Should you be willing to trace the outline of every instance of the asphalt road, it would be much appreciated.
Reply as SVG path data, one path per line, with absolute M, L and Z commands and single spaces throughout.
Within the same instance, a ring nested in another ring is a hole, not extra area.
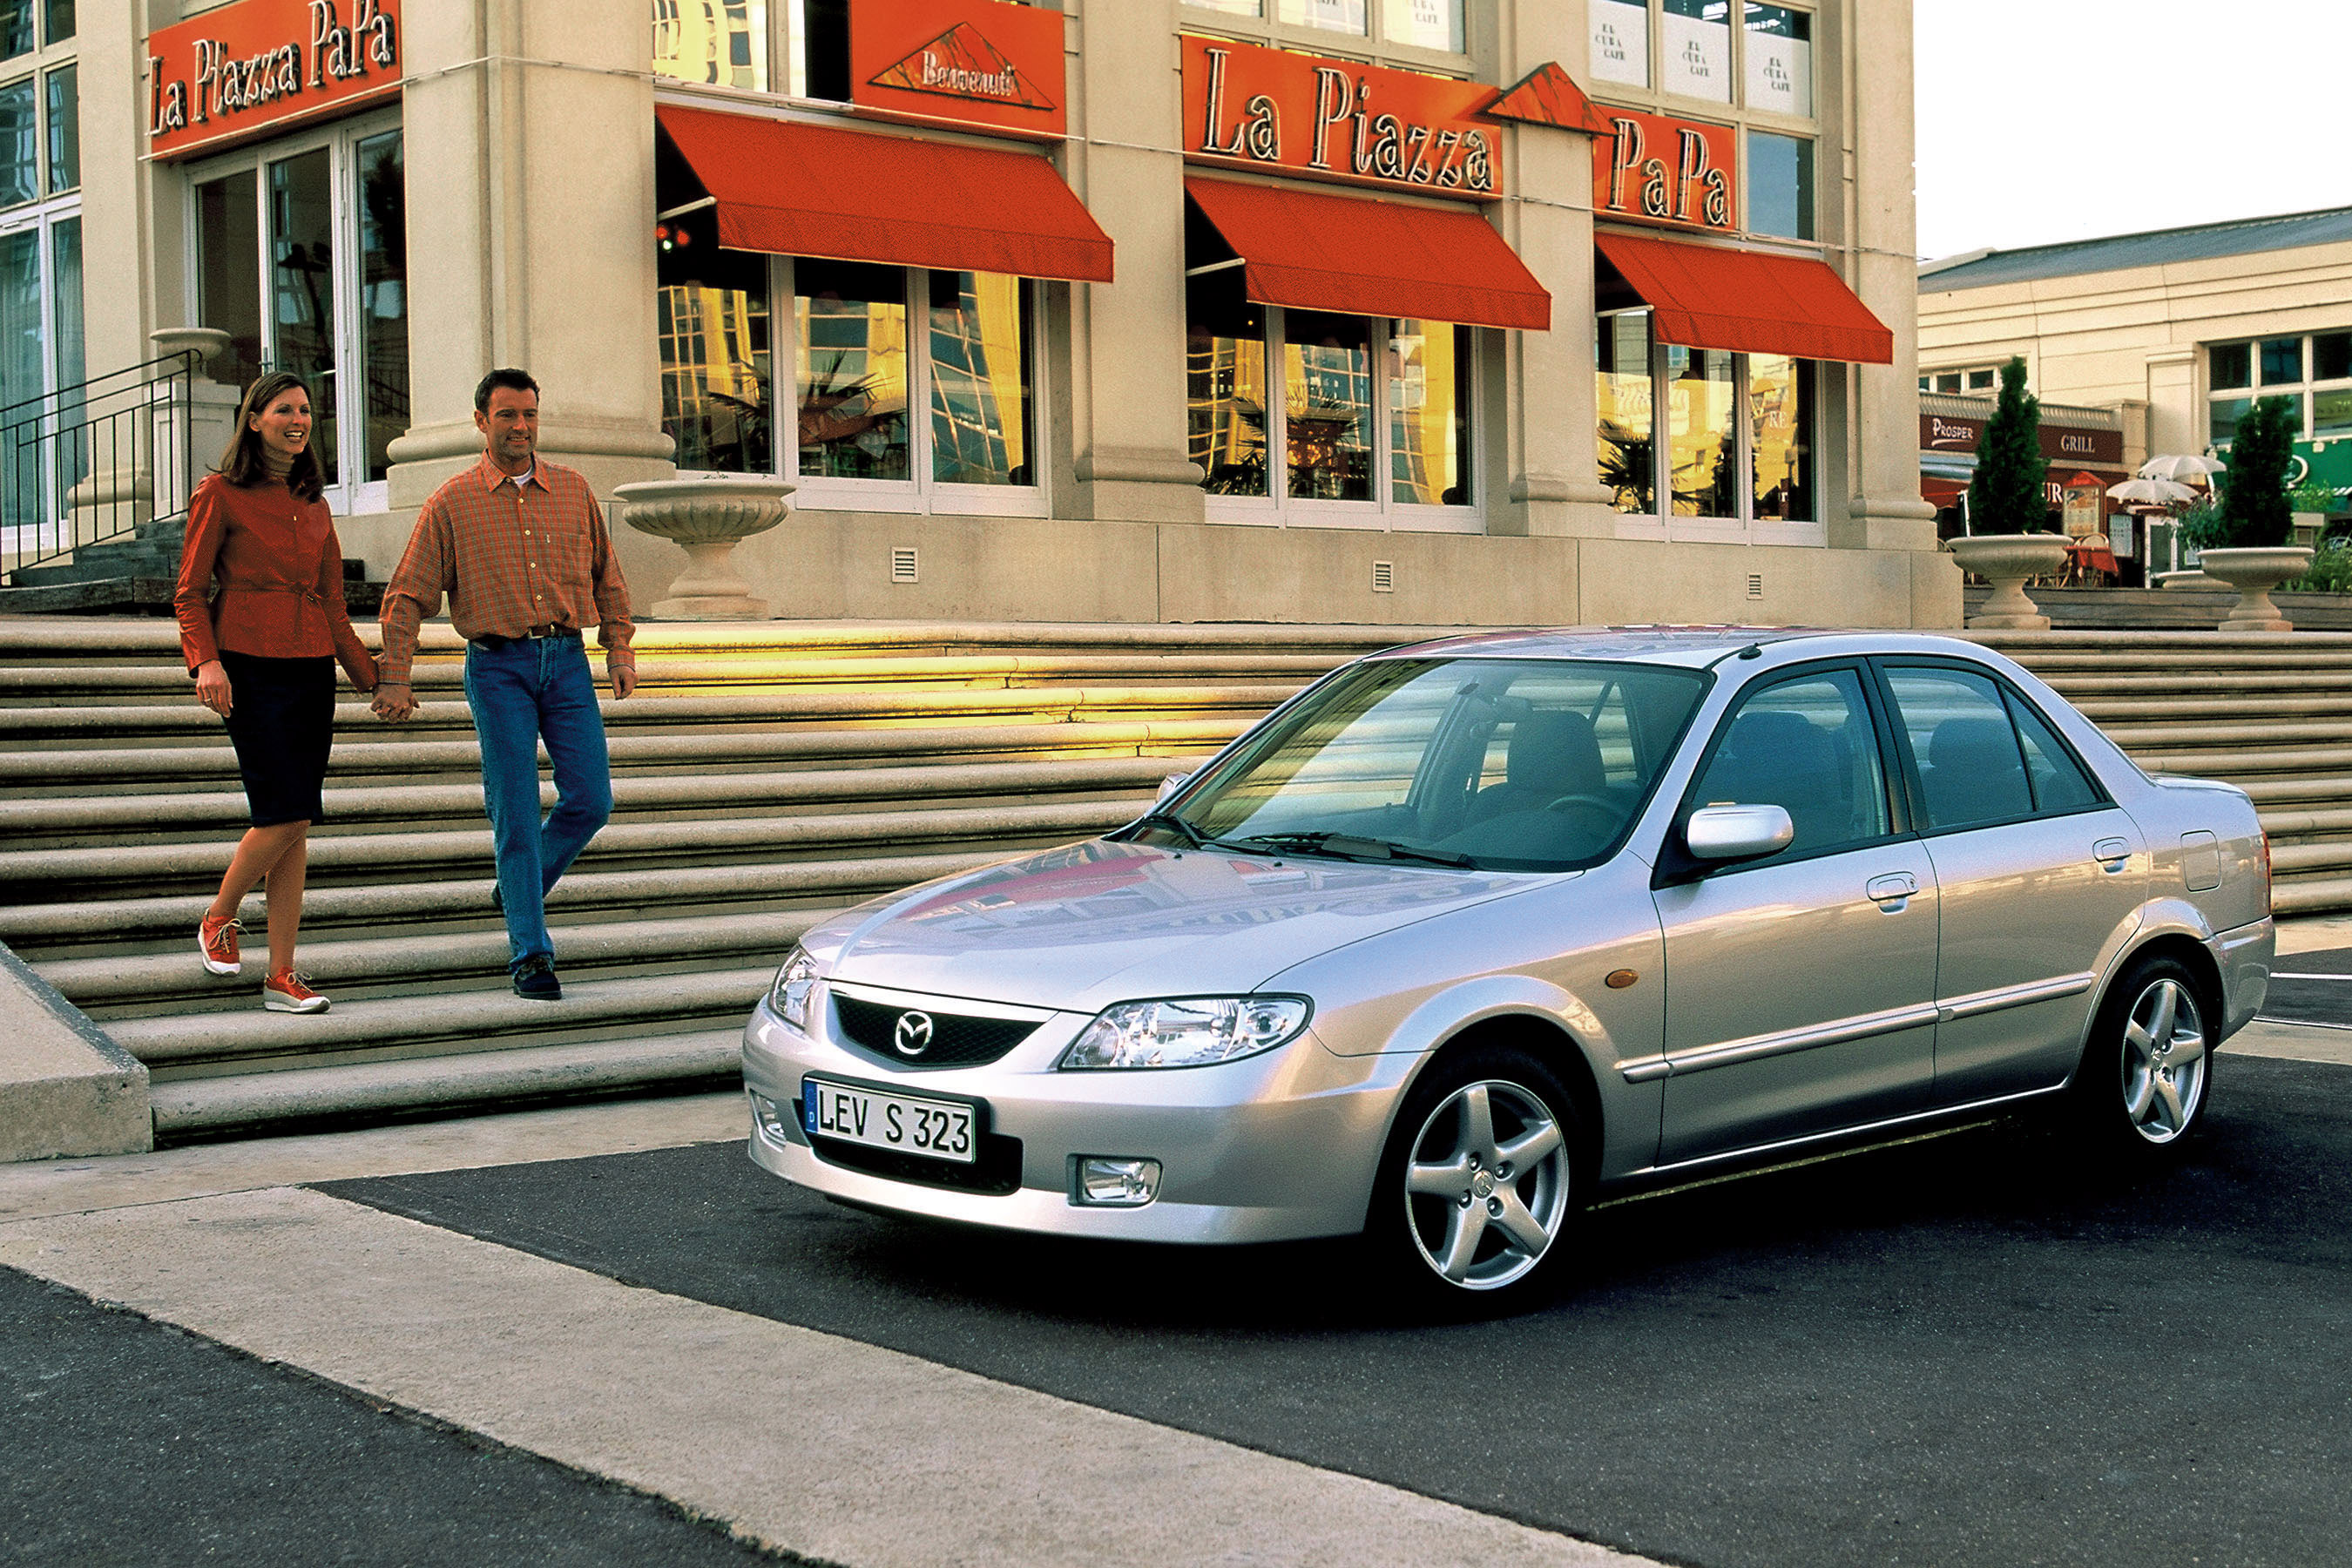
M 1435 1325 L 1400 1320 L 1348 1245 L 1185 1252 L 1087 1246 L 948 1229 L 839 1209 L 756 1171 L 737 1144 L 329 1184 L 321 1190 L 657 1289 L 839 1334 L 1665 1559 L 1707 1564 L 2302 1564 L 2347 1561 L 2352 1521 L 2352 1075 L 2339 1066 L 2223 1056 L 2207 1127 L 2177 1170 L 2136 1183 L 2081 1168 L 2048 1132 L 2008 1123 L 1606 1208 L 1592 1219 L 1579 1275 L 1541 1308 L 1503 1321 Z
M 2331 950 L 2280 956 L 2261 1016 L 2278 1021 L 2320 1024 L 2332 1027 L 2352 1029 L 2352 950 Z

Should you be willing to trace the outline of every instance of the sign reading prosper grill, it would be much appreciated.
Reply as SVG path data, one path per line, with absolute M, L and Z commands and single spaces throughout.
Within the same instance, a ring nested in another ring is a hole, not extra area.
M 973 1109 L 970 1104 L 880 1092 L 810 1077 L 803 1081 L 803 1130 L 814 1137 L 830 1138 L 890 1151 L 963 1163 L 974 1163 L 977 1157 Z

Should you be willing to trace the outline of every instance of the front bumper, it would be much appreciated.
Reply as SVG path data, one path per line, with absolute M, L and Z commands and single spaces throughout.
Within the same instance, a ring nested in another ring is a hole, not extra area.
M 752 1160 L 784 1179 L 854 1204 L 929 1217 L 1045 1234 L 1184 1243 L 1249 1243 L 1353 1233 L 1362 1227 L 1374 1170 L 1411 1058 L 1393 1057 L 1338 1058 L 1307 1034 L 1272 1052 L 1208 1068 L 1058 1072 L 1052 1067 L 1088 1018 L 1056 1013 L 1004 1058 L 983 1067 L 909 1071 L 829 1036 L 830 1002 L 822 985 L 811 1001 L 812 1034 L 791 1029 L 763 999 L 745 1027 L 741 1054 L 747 1091 L 782 1108 L 778 1131 L 748 1109 Z M 982 1102 L 987 1137 L 1017 1141 L 1017 1185 L 1001 1192 L 962 1190 L 846 1165 L 840 1145 L 814 1142 L 799 1120 L 803 1078 L 810 1072 L 905 1094 L 928 1094 Z M 1073 1164 L 1078 1156 L 1157 1159 L 1162 1171 L 1156 1199 L 1132 1208 L 1085 1206 L 1073 1200 Z

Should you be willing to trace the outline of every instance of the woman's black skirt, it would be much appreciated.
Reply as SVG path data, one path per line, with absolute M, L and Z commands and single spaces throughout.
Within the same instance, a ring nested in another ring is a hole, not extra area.
M 231 712 L 226 721 L 238 761 L 253 826 L 261 827 L 299 821 L 322 821 L 322 784 L 331 747 L 336 689 L 336 662 L 331 656 L 288 658 L 259 657 L 222 649 L 220 658 L 231 685 Z

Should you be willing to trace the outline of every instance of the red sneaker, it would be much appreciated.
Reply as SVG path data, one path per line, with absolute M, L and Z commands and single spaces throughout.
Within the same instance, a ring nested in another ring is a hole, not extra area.
M 311 989 L 301 975 L 289 969 L 274 973 L 266 980 L 263 989 L 264 1006 L 267 1010 L 301 1014 L 322 1013 L 330 1007 L 330 999 Z
M 207 916 L 200 921 L 199 948 L 207 972 L 220 975 L 237 975 L 241 967 L 239 935 L 243 928 L 236 918 L 222 919 Z

